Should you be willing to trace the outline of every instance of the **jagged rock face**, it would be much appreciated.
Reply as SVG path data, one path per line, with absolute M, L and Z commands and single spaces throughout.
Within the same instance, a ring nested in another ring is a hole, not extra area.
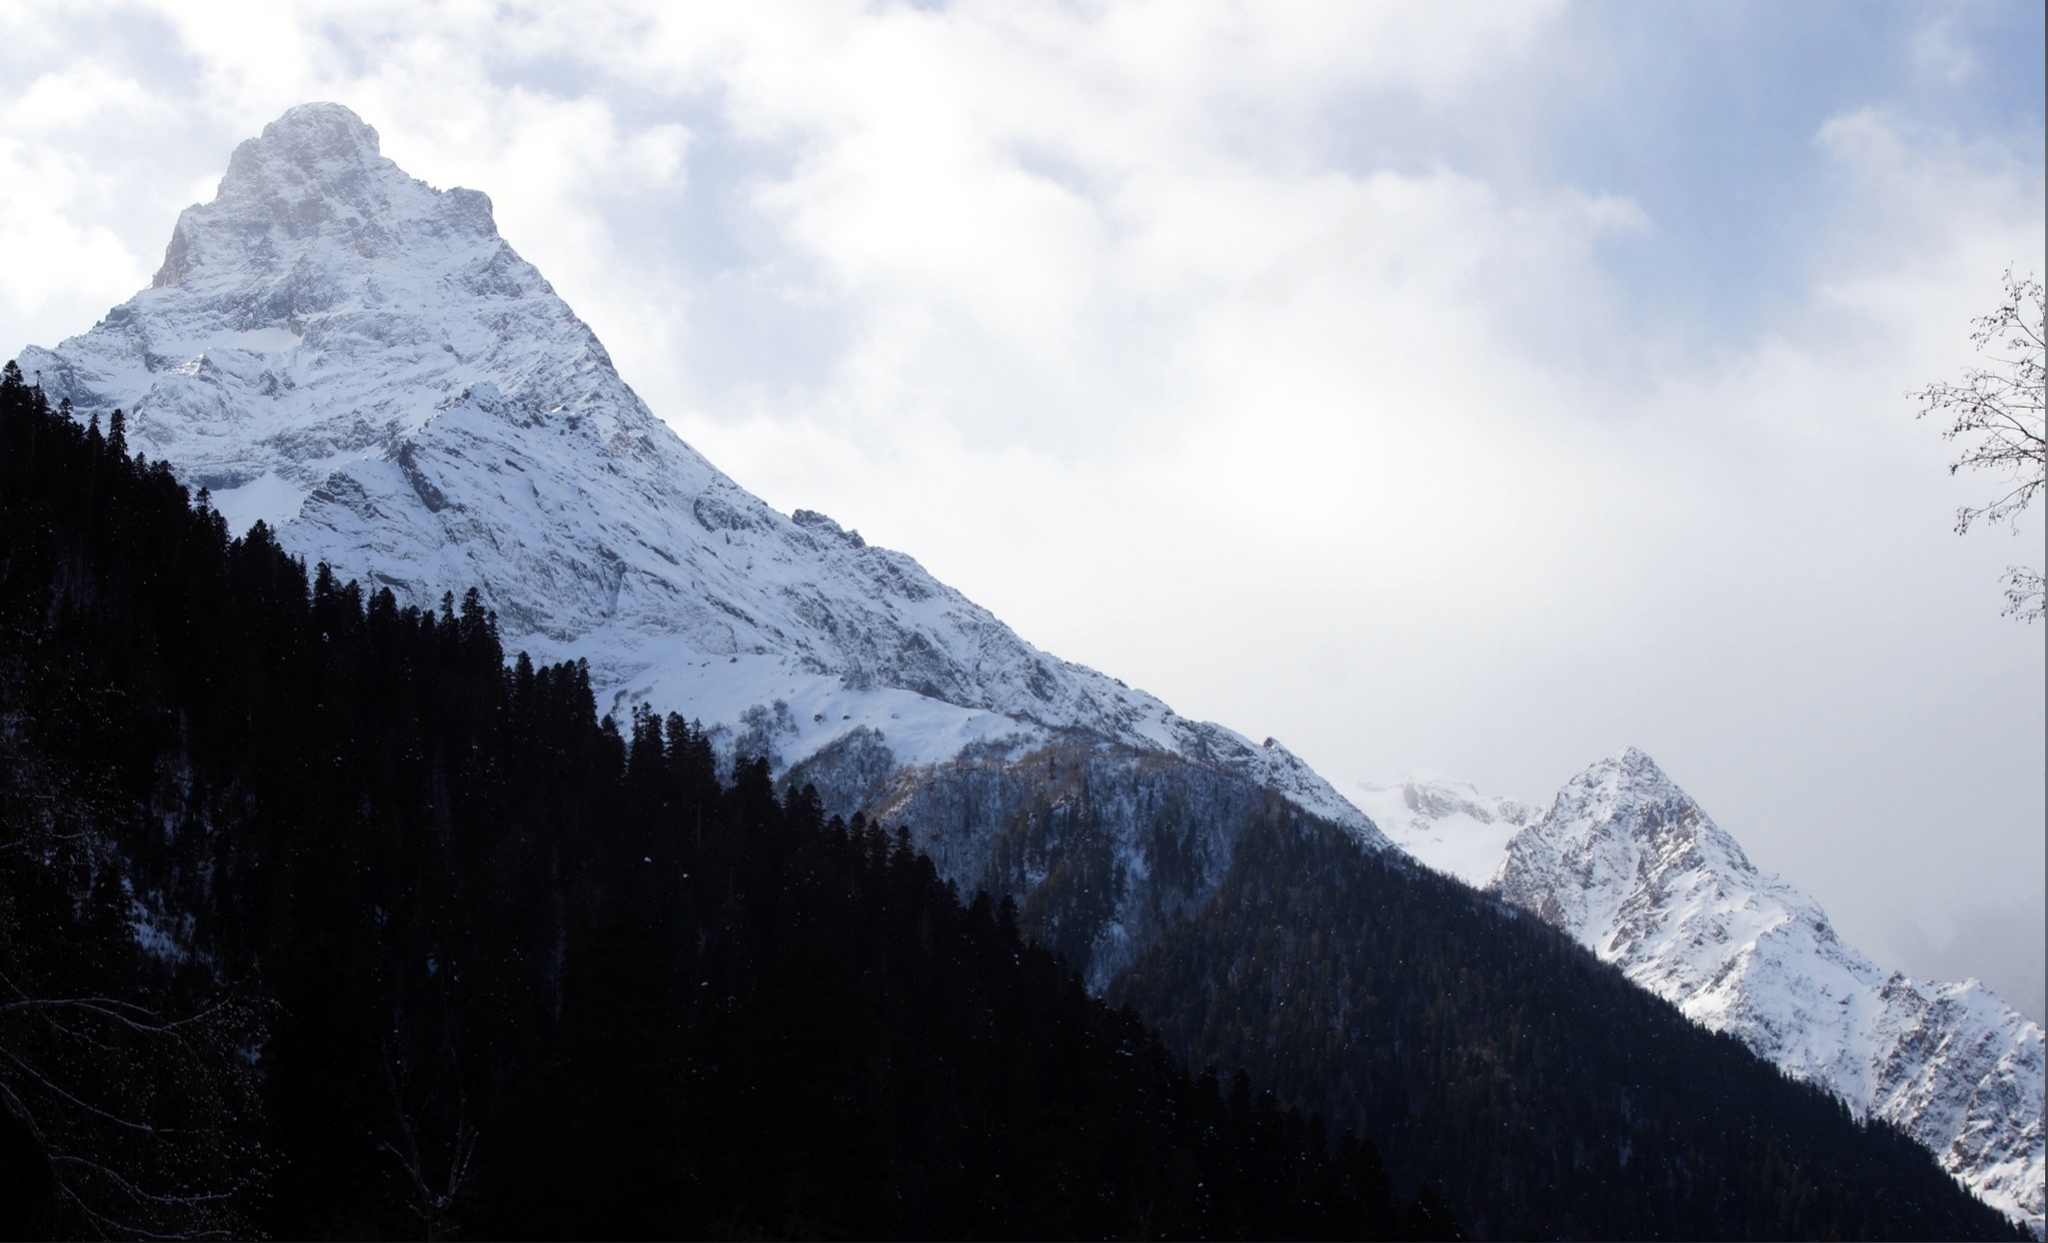
M 1883 970 L 1839 938 L 1819 905 L 1801 890 L 1757 869 L 1734 840 L 1642 752 L 1632 749 L 1573 778 L 1542 817 L 1513 836 L 1490 886 L 1499 896 L 1538 914 L 1707 1027 L 1728 1032 L 1793 1076 L 1829 1086 L 1860 1116 L 1882 1117 L 1915 1137 L 1988 1202 L 2041 1233 L 2044 1207 L 2044 1033 L 1977 982 L 1925 985 Z
M 1014 756 L 1069 734 L 1174 754 L 1274 783 L 1308 808 L 1379 841 L 1369 821 L 1282 747 L 1258 747 L 1222 727 L 1183 720 L 1154 697 L 1040 651 L 903 554 L 874 547 L 819 513 L 780 514 L 727 478 L 659 421 L 618 375 L 602 345 L 538 273 L 498 236 L 487 197 L 473 190 L 433 190 L 379 154 L 376 132 L 338 104 L 296 107 L 236 150 L 214 201 L 183 212 L 154 284 L 54 350 L 24 349 L 20 364 L 84 415 L 124 407 L 131 444 L 152 458 L 166 458 L 238 528 L 264 519 L 290 551 L 422 607 L 475 585 L 498 615 L 507 646 L 545 660 L 585 658 L 607 707 L 645 702 L 707 722 L 726 751 L 773 755 L 780 770 L 860 732 L 870 766 L 943 763 L 970 746 Z

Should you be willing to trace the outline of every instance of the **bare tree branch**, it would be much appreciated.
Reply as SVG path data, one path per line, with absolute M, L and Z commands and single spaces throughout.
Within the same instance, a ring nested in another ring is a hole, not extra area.
M 410 1067 L 387 1050 L 384 1072 L 401 1144 L 381 1140 L 379 1147 L 396 1161 L 409 1184 L 410 1198 L 407 1208 L 420 1221 L 430 1240 L 446 1238 L 455 1224 L 456 1205 L 470 1182 L 479 1133 L 469 1117 L 466 1092 L 461 1085 L 460 1062 L 452 1045 L 444 1043 L 441 1052 L 448 1064 L 454 1084 L 456 1114 L 445 1154 L 446 1172 L 437 1190 L 420 1143 L 420 1120 L 407 1105 L 410 1085 Z
M 1948 469 L 1953 476 L 1965 469 L 2005 473 L 2013 486 L 1986 505 L 1959 507 L 1955 531 L 1965 535 L 1975 522 L 2008 523 L 2017 534 L 2020 520 L 2048 481 L 2048 428 L 2044 428 L 2044 384 L 2048 384 L 2048 305 L 2041 282 L 2008 269 L 2004 275 L 2005 300 L 1995 312 L 1976 320 L 1972 340 L 1979 352 L 1990 350 L 1994 368 L 1967 368 L 1960 383 L 1937 382 L 1910 395 L 1922 404 L 1916 418 L 1939 413 L 1951 421 L 1942 438 L 1962 442 L 1962 452 Z M 2005 577 L 2006 614 L 2031 623 L 2044 614 L 2043 574 L 2029 566 L 2011 566 Z

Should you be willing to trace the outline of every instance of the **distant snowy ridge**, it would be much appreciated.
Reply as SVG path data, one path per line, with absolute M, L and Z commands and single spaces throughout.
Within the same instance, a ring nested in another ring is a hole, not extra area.
M 728 753 L 751 746 L 784 768 L 859 730 L 879 739 L 897 764 L 938 764 L 973 746 L 1023 750 L 1076 733 L 1222 766 L 1382 845 L 1371 821 L 1285 749 L 1180 717 L 1154 697 L 1040 651 L 905 555 L 872 546 L 820 513 L 780 514 L 725 476 L 660 422 L 618 375 L 602 345 L 537 272 L 498 236 L 487 196 L 473 190 L 433 190 L 379 154 L 376 132 L 339 104 L 296 107 L 236 150 L 214 201 L 182 212 L 153 285 L 55 349 L 25 348 L 18 361 L 81 414 L 125 408 L 130 443 L 204 488 L 237 531 L 262 518 L 291 552 L 421 606 L 474 584 L 497 614 L 508 647 L 545 660 L 587 658 L 603 703 L 617 712 L 639 701 L 704 720 Z
M 1982 1198 L 2041 1235 L 2044 1197 L 2044 1032 L 1979 983 L 1924 984 L 1882 969 L 1838 937 L 1820 906 L 1800 889 L 1755 867 L 1736 842 L 1642 752 L 1630 749 L 1575 776 L 1539 816 L 1530 805 L 1432 779 L 1364 789 L 1359 802 L 1396 843 L 1430 866 L 1465 879 L 1541 916 L 1709 1029 L 1728 1032 L 1794 1077 L 1830 1087 L 1860 1116 L 1884 1118 L 1918 1139 Z
M 1391 785 L 1358 784 L 1351 789 L 1351 798 L 1394 844 L 1432 869 L 1479 887 L 1485 886 L 1499 866 L 1510 838 L 1541 815 L 1540 806 L 1512 798 L 1484 795 L 1469 784 L 1452 782 L 1430 775 L 1418 775 Z

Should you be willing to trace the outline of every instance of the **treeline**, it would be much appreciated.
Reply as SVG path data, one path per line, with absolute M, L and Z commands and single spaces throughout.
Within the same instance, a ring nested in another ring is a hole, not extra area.
M 1477 1238 L 2028 1238 L 2019 1228 L 1963 1189 L 1923 1148 L 1887 1124 L 1858 1125 L 1835 1097 L 1787 1078 L 1732 1039 L 1701 1028 L 1550 927 L 1404 859 L 1365 852 L 1352 837 L 1272 798 L 1252 823 L 1212 902 L 1166 935 L 1108 990 L 1157 1024 L 1173 1050 L 1247 1067 L 1285 1100 L 1377 1141 L 1397 1180 L 1428 1172 Z
M 0 384 L 0 1228 L 14 1235 L 1082 1237 L 1452 1237 L 1453 1220 L 1433 1193 L 1395 1197 L 1377 1151 L 1256 1093 L 1244 1075 L 1190 1074 L 1133 1015 L 1089 998 L 1061 961 L 1021 939 L 1010 904 L 962 903 L 902 834 L 822 817 L 814 795 L 777 796 L 759 762 L 722 781 L 705 736 L 678 718 L 598 719 L 584 669 L 505 662 L 493 621 L 474 597 L 421 611 L 294 562 L 260 525 L 238 540 L 161 465 L 128 456 L 121 422 L 80 427 L 9 366 Z

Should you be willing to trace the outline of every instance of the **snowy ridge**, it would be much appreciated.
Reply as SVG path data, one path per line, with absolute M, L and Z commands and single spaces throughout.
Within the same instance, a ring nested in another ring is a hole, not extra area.
M 487 196 L 473 190 L 433 190 L 379 154 L 376 132 L 339 104 L 296 107 L 235 151 L 214 201 L 182 212 L 153 285 L 55 349 L 25 348 L 18 361 L 81 415 L 124 407 L 132 446 L 171 463 L 239 529 L 261 518 L 290 552 L 424 607 L 475 584 L 498 616 L 507 647 L 546 660 L 586 658 L 602 701 L 617 712 L 639 701 L 705 721 L 727 749 L 774 756 L 780 770 L 862 729 L 879 737 L 896 764 L 939 764 L 972 745 L 1023 748 L 1076 734 L 1176 754 L 1253 778 L 1379 845 L 1372 823 L 1286 750 L 1180 717 L 1154 697 L 1040 651 L 903 554 L 874 547 L 819 513 L 780 514 L 725 476 L 659 421 L 617 373 L 603 347 L 533 267 L 498 236 Z
M 2019 1014 L 1978 982 L 1923 984 L 1881 968 L 1839 938 L 1820 906 L 1799 888 L 1755 868 L 1737 843 L 1643 753 L 1632 748 L 1573 777 L 1542 816 L 1512 836 L 1488 887 L 1502 897 L 1536 913 L 1705 1026 L 1732 1034 L 1791 1075 L 1832 1089 L 1860 1116 L 1883 1118 L 1915 1137 L 1988 1203 L 2042 1234 L 2044 1163 L 2044 1041 L 2042 1028 Z
M 1390 785 L 1359 783 L 1352 788 L 1352 799 L 1396 845 L 1431 869 L 1464 881 L 1475 888 L 1485 886 L 1499 865 L 1511 837 L 1540 816 L 1541 807 L 1517 799 L 1480 794 L 1471 784 L 1450 782 L 1432 774 L 1420 774 Z

